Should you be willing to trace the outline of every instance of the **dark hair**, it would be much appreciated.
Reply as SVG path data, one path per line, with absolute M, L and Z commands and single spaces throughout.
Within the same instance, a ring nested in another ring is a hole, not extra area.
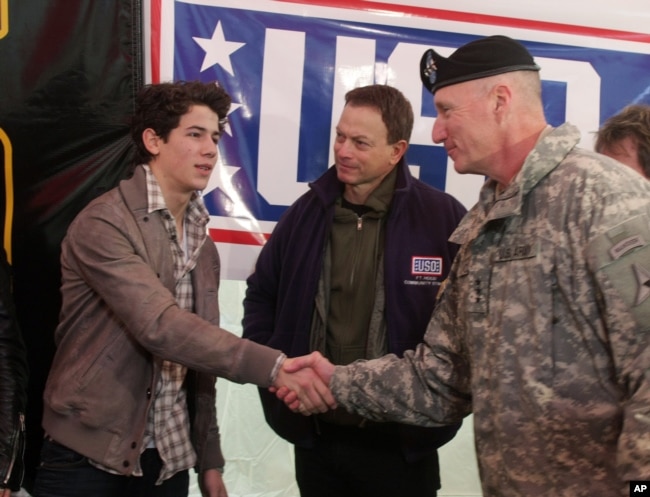
M 208 107 L 219 116 L 219 128 L 222 132 L 227 122 L 227 115 L 231 102 L 231 98 L 217 82 L 206 83 L 198 81 L 185 82 L 181 81 L 146 85 L 141 89 L 136 98 L 134 114 L 131 119 L 131 135 L 136 147 L 135 160 L 140 164 L 149 162 L 152 156 L 143 143 L 142 136 L 143 132 L 149 128 L 153 129 L 166 142 L 170 132 L 178 126 L 181 118 L 193 105 L 203 105 Z
M 637 148 L 638 160 L 646 177 L 650 178 L 650 106 L 638 104 L 636 105 L 629 105 L 617 114 L 609 118 L 598 131 L 595 146 L 595 150 L 599 152 L 615 147 L 617 143 L 627 137 L 631 138 L 636 142 Z
M 375 108 L 380 111 L 384 123 L 387 129 L 387 138 L 389 145 L 405 139 L 408 144 L 412 132 L 414 120 L 413 112 L 411 104 L 399 90 L 393 87 L 386 85 L 375 84 L 356 88 L 347 92 L 345 97 L 346 105 L 357 106 L 366 106 Z

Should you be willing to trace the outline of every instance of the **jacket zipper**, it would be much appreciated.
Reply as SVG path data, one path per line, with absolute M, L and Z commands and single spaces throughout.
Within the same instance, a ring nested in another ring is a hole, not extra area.
M 354 261 L 352 265 L 352 270 L 349 277 L 349 285 L 353 287 L 356 274 L 356 270 L 358 262 L 358 250 L 355 249 L 357 248 L 355 245 L 354 256 Z M 357 216 L 356 227 L 356 231 L 358 232 L 362 231 L 363 225 L 363 217 L 358 215 Z M 358 246 L 358 236 L 354 244 Z
M 25 431 L 25 418 L 24 413 L 20 412 L 19 415 L 19 431 L 16 435 L 16 438 L 14 439 L 12 457 L 10 461 L 7 469 L 7 473 L 3 482 L 4 486 L 7 486 L 11 478 L 13 469 L 18 456 L 19 451 L 24 451 L 24 446 L 21 442 L 22 437 Z M 22 474 L 20 479 L 22 483 Z

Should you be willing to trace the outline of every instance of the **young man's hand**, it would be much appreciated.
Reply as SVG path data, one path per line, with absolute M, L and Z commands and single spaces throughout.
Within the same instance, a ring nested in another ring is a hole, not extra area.
M 300 412 L 306 415 L 325 412 L 329 409 L 336 409 L 336 402 L 328 386 L 335 367 L 323 356 L 318 352 L 314 352 L 308 355 L 295 358 L 288 358 L 284 361 L 272 390 L 281 401 L 282 399 L 293 412 Z

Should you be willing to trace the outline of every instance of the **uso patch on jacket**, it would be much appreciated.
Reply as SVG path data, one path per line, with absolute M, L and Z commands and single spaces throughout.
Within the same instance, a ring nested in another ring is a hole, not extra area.
M 411 278 L 404 281 L 405 284 L 410 285 L 425 285 L 440 286 L 443 273 L 443 258 L 439 256 L 412 256 L 411 261 L 410 272 Z

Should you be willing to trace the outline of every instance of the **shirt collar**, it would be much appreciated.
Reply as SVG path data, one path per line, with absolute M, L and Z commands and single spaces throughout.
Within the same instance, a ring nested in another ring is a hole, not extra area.
M 143 163 L 143 169 L 145 170 L 147 190 L 147 201 L 148 203 L 147 212 L 151 213 L 156 211 L 167 210 L 167 208 L 162 191 L 158 182 L 149 165 Z M 206 225 L 209 220 L 209 214 L 204 204 L 201 196 L 198 192 L 194 192 L 188 205 L 187 212 L 188 218 L 200 224 Z

